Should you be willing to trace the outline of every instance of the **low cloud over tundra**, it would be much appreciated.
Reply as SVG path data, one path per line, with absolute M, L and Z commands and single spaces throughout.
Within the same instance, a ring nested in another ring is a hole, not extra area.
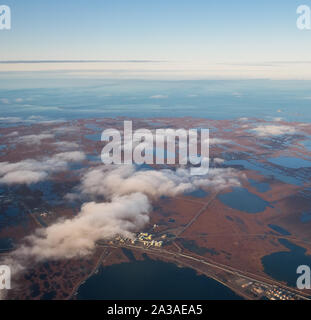
M 57 147 L 59 149 L 63 150 L 67 150 L 78 149 L 79 147 L 79 145 L 78 144 L 74 142 L 64 141 L 60 141 L 58 142 L 54 142 L 53 145 Z
M 260 125 L 252 129 L 253 132 L 262 137 L 275 136 L 287 134 L 294 134 L 296 133 L 296 129 L 292 127 L 284 125 Z
M 49 158 L 44 158 L 41 160 L 29 159 L 18 162 L 13 163 L 7 162 L 0 162 L 0 183 L 9 185 L 14 184 L 27 184 L 36 183 L 44 180 L 52 173 L 67 170 L 69 162 L 77 162 L 81 161 L 85 159 L 85 153 L 78 151 L 73 152 L 69 152 L 57 153 L 53 157 Z
M 111 238 L 117 234 L 121 234 L 130 237 L 133 232 L 143 227 L 149 220 L 150 204 L 146 195 L 139 193 L 134 193 L 129 195 L 121 197 L 115 197 L 112 201 L 102 203 L 88 202 L 83 205 L 78 216 L 74 218 L 60 221 L 52 225 L 45 229 L 39 229 L 32 235 L 25 239 L 25 244 L 14 252 L 14 257 L 19 261 L 25 262 L 29 257 L 37 261 L 42 261 L 46 259 L 63 259 L 83 256 L 89 254 L 94 248 L 97 240 L 107 238 Z
M 42 140 L 51 139 L 55 138 L 53 134 L 35 134 L 33 135 L 28 135 L 19 137 L 15 139 L 16 144 L 17 143 L 21 143 L 33 145 L 37 145 L 40 144 Z
M 120 196 L 136 192 L 141 192 L 153 198 L 157 198 L 163 196 L 175 196 L 187 192 L 193 191 L 201 187 L 208 188 L 212 188 L 216 190 L 220 190 L 230 186 L 240 186 L 238 178 L 241 174 L 233 169 L 211 168 L 207 176 L 192 176 L 188 170 L 180 168 L 175 171 L 167 169 L 159 170 L 136 171 L 134 166 L 121 166 L 113 170 L 106 166 L 93 169 L 87 172 L 82 179 L 81 185 L 79 191 L 84 194 L 98 196 L 102 195 L 110 199 L 116 196 Z
M 152 201 L 162 196 L 176 196 L 200 188 L 218 190 L 232 186 L 239 186 L 240 173 L 232 169 L 211 169 L 207 176 L 192 176 L 187 169 L 163 170 L 136 171 L 135 167 L 123 165 L 118 167 L 101 166 L 90 170 L 83 175 L 78 192 L 90 200 L 83 204 L 78 215 L 71 219 L 62 220 L 44 229 L 39 229 L 32 235 L 26 238 L 24 244 L 13 253 L 14 261 L 17 265 L 27 267 L 28 261 L 42 261 L 52 259 L 63 259 L 83 256 L 92 252 L 98 240 L 103 239 L 110 239 L 117 235 L 132 237 L 133 233 L 143 228 L 149 221 L 149 215 L 152 205 Z M 99 195 L 106 200 L 98 203 L 93 200 Z

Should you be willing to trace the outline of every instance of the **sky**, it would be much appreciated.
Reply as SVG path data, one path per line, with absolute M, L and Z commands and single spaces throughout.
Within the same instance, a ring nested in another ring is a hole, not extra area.
M 91 76 L 102 70 L 106 76 L 116 75 L 136 78 L 147 76 L 177 77 L 212 78 L 262 78 L 293 79 L 311 79 L 311 31 L 297 29 L 296 22 L 298 16 L 296 12 L 298 6 L 302 4 L 311 5 L 311 0 L 234 0 L 65 0 L 2 0 L 2 4 L 10 5 L 12 13 L 12 29 L 8 31 L 0 31 L 0 60 L 109 60 L 109 62 L 85 63 L 75 64 L 71 63 L 13 64 L 0 64 L 0 72 L 20 71 L 64 70 L 76 73 L 81 70 L 85 76 Z M 144 60 L 139 63 L 128 60 Z

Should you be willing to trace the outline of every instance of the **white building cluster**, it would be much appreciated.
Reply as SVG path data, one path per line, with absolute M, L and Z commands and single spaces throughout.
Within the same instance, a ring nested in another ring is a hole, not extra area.
M 127 242 L 133 244 L 140 243 L 149 248 L 150 247 L 158 247 L 158 248 L 162 247 L 163 243 L 163 241 L 157 241 L 152 239 L 152 235 L 147 233 L 139 233 L 136 237 L 135 239 L 125 238 L 121 236 L 116 237 L 116 239 L 115 240 L 120 242 L 121 243 L 125 243 Z
M 151 246 L 158 247 L 162 247 L 163 243 L 163 241 L 160 241 L 152 240 L 152 235 L 147 233 L 140 233 L 137 238 L 138 241 L 142 243 L 143 243 L 144 246 L 149 247 L 153 247 Z

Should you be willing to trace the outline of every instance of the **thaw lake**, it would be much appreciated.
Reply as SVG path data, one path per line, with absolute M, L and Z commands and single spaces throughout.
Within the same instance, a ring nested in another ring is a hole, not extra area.
M 280 281 L 284 281 L 290 286 L 296 287 L 297 275 L 296 271 L 299 265 L 311 265 L 311 255 L 307 255 L 306 252 L 307 250 L 301 247 L 296 245 L 289 241 L 285 239 L 279 239 L 280 244 L 284 245 L 284 251 L 277 252 L 263 257 L 262 261 L 264 268 L 265 273 L 275 279 Z
M 311 161 L 306 160 L 301 158 L 280 156 L 282 157 L 272 158 L 268 159 L 268 161 L 274 164 L 288 168 L 295 169 L 297 169 L 307 167 L 311 167 Z
M 107 300 L 111 299 L 115 300 L 130 299 L 145 300 L 160 299 L 166 300 L 170 299 L 203 300 L 241 300 L 242 298 L 226 287 L 214 280 L 202 275 L 198 276 L 194 270 L 187 268 L 180 268 L 173 264 L 147 259 L 140 261 L 133 260 L 128 263 L 124 263 L 100 268 L 98 273 L 89 278 L 85 283 L 81 285 L 78 291 L 77 299 L 102 299 Z
M 217 196 L 220 201 L 224 204 L 233 209 L 239 210 L 245 212 L 253 214 L 257 213 L 262 212 L 270 205 L 269 203 L 258 196 L 254 194 L 249 192 L 246 188 L 236 187 L 230 192 L 223 194 Z

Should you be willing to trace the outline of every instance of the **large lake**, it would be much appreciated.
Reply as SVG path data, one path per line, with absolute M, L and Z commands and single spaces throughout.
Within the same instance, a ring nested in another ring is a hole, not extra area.
M 144 300 L 159 299 L 182 299 L 193 300 L 197 299 L 208 300 L 240 300 L 241 298 L 228 288 L 214 280 L 201 275 L 197 275 L 195 271 L 189 268 L 179 268 L 174 264 L 146 259 L 142 261 L 134 261 L 106 267 L 101 267 L 98 273 L 89 278 L 85 283 L 81 285 L 78 291 L 77 299 L 100 299 L 107 300 L 111 299 L 115 300 L 130 299 Z
M 311 255 L 306 254 L 307 250 L 291 242 L 286 239 L 279 239 L 280 244 L 284 245 L 284 251 L 276 252 L 269 255 L 263 257 L 262 261 L 264 268 L 265 273 L 269 275 L 273 278 L 279 281 L 284 281 L 290 286 L 296 287 L 296 283 L 298 276 L 296 272 L 299 265 L 311 265 Z

